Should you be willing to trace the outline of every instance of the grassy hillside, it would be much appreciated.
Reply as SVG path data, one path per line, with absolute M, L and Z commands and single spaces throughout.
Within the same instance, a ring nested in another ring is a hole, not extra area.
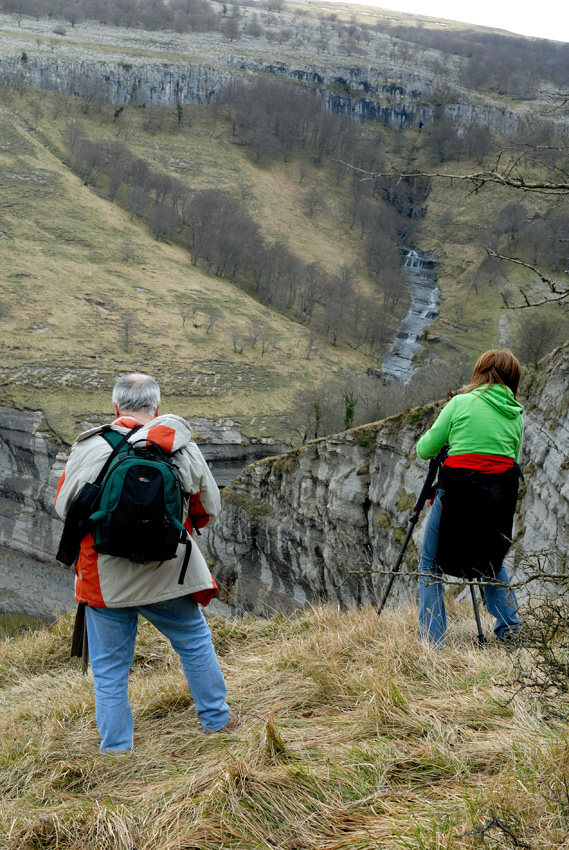
M 132 219 L 117 205 L 99 197 L 63 164 L 62 127 L 81 114 L 75 98 L 62 120 L 49 118 L 44 131 L 25 132 L 26 122 L 6 107 L 0 113 L 2 175 L 0 181 L 3 278 L 0 341 L 4 354 L 1 369 L 3 404 L 43 409 L 54 432 L 69 441 L 84 420 L 95 421 L 109 411 L 108 392 L 118 372 L 139 368 L 158 374 L 168 403 L 183 415 L 232 416 L 242 422 L 245 432 L 283 436 L 290 426 L 281 419 L 290 412 L 296 392 L 320 385 L 345 369 L 361 373 L 369 361 L 362 352 L 330 345 L 322 338 L 311 344 L 310 330 L 262 305 L 229 283 L 191 265 L 188 253 L 180 246 L 155 241 L 145 225 Z M 250 186 L 252 205 L 269 233 L 276 228 L 280 210 L 291 242 L 332 264 L 351 252 L 350 241 L 338 222 L 310 222 L 299 212 L 294 190 L 298 177 L 287 177 L 284 165 L 256 173 L 236 146 L 215 147 L 207 121 L 188 136 L 165 132 L 159 137 L 139 133 L 135 122 L 142 118 L 140 109 L 132 114 L 133 145 L 152 149 L 161 163 L 187 156 L 189 145 L 199 164 L 197 179 L 207 185 L 210 163 L 201 161 L 201 153 L 218 163 L 214 180 L 238 192 Z M 270 344 L 263 355 L 261 342 L 248 341 L 253 328 Z M 96 115 L 90 121 L 99 134 L 109 132 Z M 235 351 L 235 331 L 244 343 L 244 352 Z M 47 92 L 43 109 L 53 107 Z M 191 308 L 184 323 L 181 307 Z M 23 96 L 20 109 L 30 105 Z
M 416 611 L 384 612 L 380 621 L 371 609 L 343 614 L 322 608 L 290 621 L 280 617 L 265 621 L 210 620 L 233 708 L 241 714 L 241 725 L 233 734 L 203 737 L 176 658 L 150 625 L 142 624 L 130 683 L 135 719 L 135 751 L 123 757 L 99 754 L 91 684 L 67 659 L 71 627 L 69 618 L 49 629 L 2 643 L 0 721 L 0 847 L 4 850 L 128 850 L 160 850 L 282 847 L 291 850 L 376 850 L 538 847 L 542 850 L 569 848 L 566 706 L 558 700 L 544 705 L 514 691 L 515 657 L 491 641 L 484 651 L 475 646 L 472 609 L 451 604 L 448 647 L 441 653 L 418 643 L 415 633 Z

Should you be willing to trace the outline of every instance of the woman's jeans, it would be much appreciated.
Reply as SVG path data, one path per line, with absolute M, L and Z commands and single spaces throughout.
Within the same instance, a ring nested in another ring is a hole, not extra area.
M 229 720 L 230 709 L 225 701 L 226 688 L 213 645 L 209 628 L 202 612 L 190 595 L 144 606 L 118 608 L 99 608 L 86 606 L 86 616 L 90 659 L 94 677 L 94 682 L 97 725 L 102 738 L 100 750 L 122 751 L 133 749 L 133 717 L 128 695 L 129 671 L 133 661 L 138 618 L 140 613 L 168 638 L 181 660 L 184 671 L 204 732 L 221 730 Z
M 419 568 L 419 636 L 439 646 L 443 645 L 446 629 L 446 617 L 443 594 L 442 574 L 437 566 L 436 559 L 439 531 L 442 507 L 441 502 L 441 491 L 439 491 L 433 503 L 426 523 Z M 495 579 L 496 584 L 490 582 L 484 584 L 483 588 L 487 609 L 496 619 L 494 631 L 498 638 L 502 638 L 507 634 L 520 629 L 521 623 L 517 616 L 518 605 L 514 591 L 509 586 L 509 577 L 503 564 Z M 460 551 L 457 551 L 457 560 L 460 560 Z M 467 539 L 463 545 L 469 545 Z

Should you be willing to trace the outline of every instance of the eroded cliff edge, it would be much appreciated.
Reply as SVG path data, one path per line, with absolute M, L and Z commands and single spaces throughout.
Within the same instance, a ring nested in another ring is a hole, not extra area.
M 293 609 L 323 599 L 347 606 L 369 601 L 376 602 L 402 542 L 410 514 L 425 477 L 427 464 L 416 457 L 415 443 L 439 411 L 441 405 L 429 405 L 386 420 L 311 443 L 277 458 L 267 459 L 248 467 L 223 493 L 223 512 L 211 530 L 207 544 L 223 590 L 222 599 L 234 609 L 264 615 Z M 518 579 L 529 573 L 542 553 L 548 554 L 548 569 L 558 568 L 569 552 L 568 504 L 569 494 L 569 347 L 559 349 L 525 378 L 524 395 L 526 432 L 521 463 L 525 478 L 515 526 L 515 544 L 509 556 L 509 569 Z M 409 575 L 397 581 L 392 596 L 401 600 L 415 593 L 417 554 L 427 510 L 407 551 L 403 572 Z M 557 553 L 556 563 L 549 555 Z

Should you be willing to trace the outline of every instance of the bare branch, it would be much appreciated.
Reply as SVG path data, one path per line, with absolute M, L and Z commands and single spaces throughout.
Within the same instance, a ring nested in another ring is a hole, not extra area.
M 370 172 L 339 159 L 330 158 L 335 162 L 363 175 L 361 179 L 363 181 L 381 178 L 395 178 L 399 180 L 417 178 L 440 179 L 454 180 L 473 184 L 474 191 L 479 191 L 487 182 L 519 189 L 523 191 L 562 196 L 569 194 L 569 179 L 565 179 L 558 182 L 543 180 L 528 180 L 521 174 L 515 173 L 520 160 L 528 151 L 524 151 L 514 162 L 510 163 L 504 171 L 490 170 L 481 171 L 468 174 L 453 174 L 442 172 L 434 172 L 418 171 L 401 173 L 393 169 L 381 172 Z

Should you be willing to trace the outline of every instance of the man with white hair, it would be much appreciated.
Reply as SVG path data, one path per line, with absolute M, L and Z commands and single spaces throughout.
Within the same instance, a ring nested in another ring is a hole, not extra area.
M 90 659 L 94 677 L 97 726 L 102 738 L 100 750 L 120 752 L 133 749 L 133 717 L 128 695 L 128 677 L 134 654 L 138 615 L 142 615 L 167 637 L 179 656 L 204 732 L 230 731 L 239 724 L 226 702 L 226 688 L 213 645 L 209 628 L 198 604 L 206 605 L 217 594 L 218 588 L 198 547 L 193 544 L 188 562 L 185 545 L 180 543 L 175 556 L 169 560 L 135 563 L 126 558 L 95 552 L 93 533 L 87 533 L 82 539 L 76 567 L 75 593 L 77 601 L 85 604 Z M 158 446 L 176 464 L 184 494 L 184 527 L 190 534 L 215 518 L 220 508 L 219 490 L 199 449 L 192 440 L 191 428 L 183 418 L 168 414 L 159 416 L 160 392 L 158 384 L 151 376 L 136 373 L 120 377 L 111 394 L 116 416 L 109 429 L 125 436 L 125 445 L 137 443 Z M 82 433 L 74 443 L 67 465 L 58 485 L 55 503 L 56 511 L 64 520 L 75 496 L 87 482 L 94 482 L 112 453 L 112 446 L 104 436 L 110 426 L 100 426 Z

